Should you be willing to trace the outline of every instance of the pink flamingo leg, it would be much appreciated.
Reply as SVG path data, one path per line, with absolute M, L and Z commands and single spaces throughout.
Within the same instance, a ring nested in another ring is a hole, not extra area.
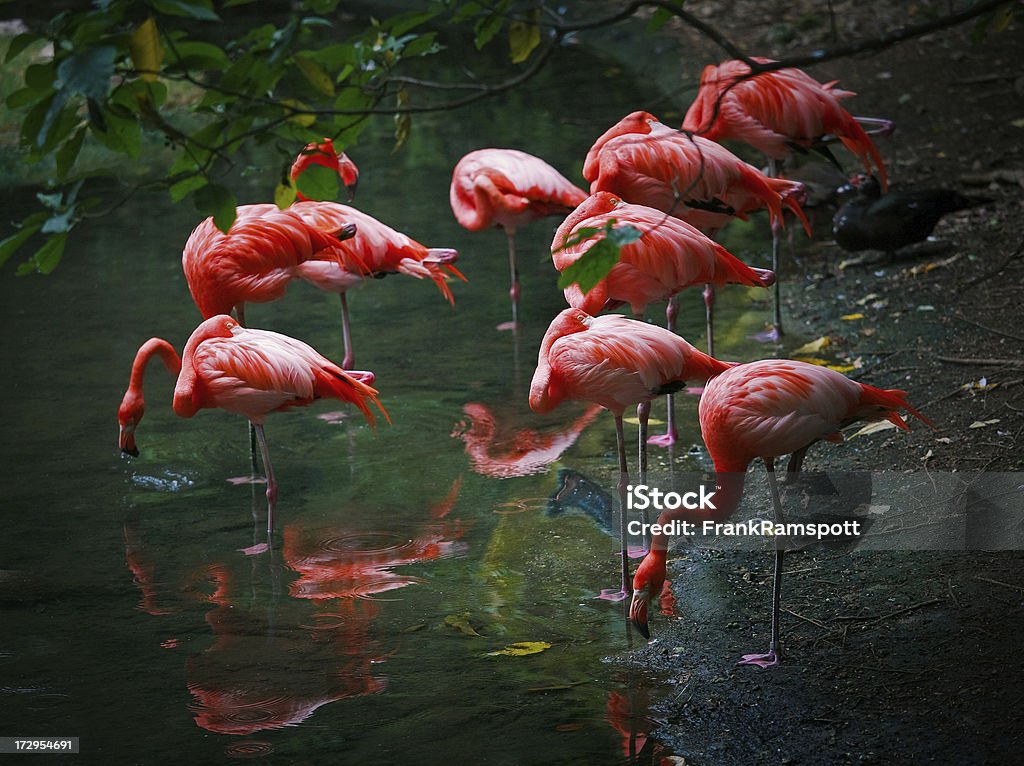
M 740 665 L 755 665 L 762 668 L 778 665 L 781 660 L 780 627 L 781 610 L 780 608 L 784 550 L 781 546 L 780 539 L 775 537 L 775 561 L 773 574 L 772 597 L 771 636 L 768 652 L 761 654 L 746 654 L 736 663 Z M 774 458 L 766 458 L 765 463 L 774 513 L 775 521 L 780 524 L 784 522 L 784 518 L 779 491 L 774 469 Z
M 512 321 L 498 325 L 497 330 L 510 330 L 515 331 L 519 328 L 518 319 L 518 310 L 521 291 L 514 239 L 515 231 L 513 227 L 504 227 L 508 243 L 510 278 L 510 289 L 509 293 L 512 305 Z
M 654 446 L 671 447 L 678 442 L 678 433 L 675 425 L 674 402 L 674 395 L 670 394 L 666 396 L 667 420 L 666 434 L 646 438 L 646 443 Z M 679 310 L 679 304 L 676 296 L 672 296 L 669 300 L 666 307 L 666 328 L 674 333 Z
M 260 449 L 267 481 L 267 485 L 266 494 L 268 502 L 267 530 L 268 536 L 272 533 L 273 525 L 273 515 L 274 507 L 277 495 L 277 486 L 267 444 L 263 425 L 260 423 L 253 423 Z
M 353 368 L 354 362 L 354 353 L 351 335 L 349 312 L 347 302 L 346 292 L 339 293 L 341 306 L 343 339 L 344 347 L 344 355 L 341 366 L 344 369 L 348 370 Z
M 773 326 L 768 330 L 752 336 L 754 340 L 767 343 L 777 343 L 783 335 L 781 308 L 781 279 L 779 275 L 779 258 L 781 247 L 781 221 L 773 221 L 771 225 L 772 237 L 772 270 L 776 275 L 776 279 L 772 288 L 773 292 Z M 779 163 L 773 159 L 769 161 L 769 175 L 773 178 L 778 178 L 780 170 Z

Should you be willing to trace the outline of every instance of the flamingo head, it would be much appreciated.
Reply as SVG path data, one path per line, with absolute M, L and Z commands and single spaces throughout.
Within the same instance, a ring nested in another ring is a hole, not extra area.
M 358 180 L 358 169 L 354 162 L 343 153 L 338 154 L 333 145 L 333 139 L 325 138 L 320 142 L 308 143 L 295 160 L 290 171 L 291 178 L 295 180 L 311 165 L 319 165 L 337 172 L 348 193 L 348 197 L 350 201 L 354 198 Z M 299 200 L 307 200 L 302 194 L 298 192 L 297 196 Z
M 542 340 L 538 356 L 538 364 L 531 383 L 529 399 L 531 409 L 540 413 L 548 412 L 555 408 L 564 397 L 564 392 L 559 384 L 558 370 L 553 371 L 548 358 L 553 346 L 560 338 L 587 330 L 593 320 L 592 316 L 579 309 L 569 308 L 564 310 L 553 319 Z
M 348 193 L 348 201 L 354 199 L 357 190 L 358 178 L 358 169 L 356 165 L 345 153 L 341 153 L 337 158 L 338 172 L 345 187 Z
M 140 392 L 129 389 L 125 394 L 118 411 L 118 418 L 120 430 L 119 435 L 119 446 L 122 453 L 136 457 L 140 454 L 135 439 L 135 431 L 144 414 L 144 400 Z
M 650 603 L 661 594 L 665 582 L 666 572 L 664 555 L 658 556 L 657 552 L 651 551 L 645 558 L 636 571 L 633 581 L 633 593 L 629 611 L 629 618 L 636 629 L 646 638 L 650 637 L 648 619 Z

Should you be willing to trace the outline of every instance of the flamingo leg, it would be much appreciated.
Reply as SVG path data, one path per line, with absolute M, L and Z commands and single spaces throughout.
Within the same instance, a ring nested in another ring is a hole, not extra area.
M 505 231 L 508 243 L 509 264 L 510 272 L 510 289 L 509 293 L 512 305 L 512 323 L 504 323 L 498 326 L 498 330 L 518 330 L 518 312 L 521 289 L 517 264 L 514 236 L 515 232 L 513 228 L 505 227 Z
M 781 285 L 782 281 L 779 275 L 779 260 L 781 245 L 781 220 L 771 223 L 772 239 L 772 270 L 776 275 L 776 280 L 772 288 L 773 292 L 773 328 L 765 337 L 770 342 L 777 342 L 783 335 L 781 308 Z M 779 163 L 772 158 L 769 162 L 769 175 L 774 178 L 778 178 L 780 173 Z
M 260 423 L 253 423 L 263 462 L 267 481 L 267 485 L 266 494 L 268 502 L 267 528 L 268 536 L 271 534 L 273 527 L 273 515 L 274 507 L 277 495 L 277 487 L 266 439 L 263 425 Z
M 344 356 L 342 362 L 342 368 L 347 370 L 353 368 L 354 362 L 354 354 L 351 334 L 349 314 L 346 292 L 342 291 L 339 295 L 341 304 L 342 322 L 342 328 L 344 348 Z
M 611 592 L 609 588 L 601 591 L 600 598 L 607 600 L 617 601 L 627 599 L 632 593 L 628 557 L 626 523 L 627 486 L 629 481 L 626 457 L 622 413 L 615 413 L 616 434 L 619 468 L 619 475 L 617 485 L 619 500 L 619 532 L 621 571 L 621 584 L 618 592 Z
M 780 630 L 781 608 L 781 590 L 784 550 L 781 545 L 780 536 L 775 536 L 775 556 L 772 589 L 771 637 L 768 652 L 761 654 L 745 654 L 737 664 L 744 665 L 755 665 L 764 668 L 779 664 L 781 657 Z M 784 517 L 778 485 L 775 474 L 773 458 L 766 458 L 765 462 L 775 521 L 778 525 L 784 523 Z
M 706 312 L 707 355 L 714 356 L 714 339 L 713 335 L 714 327 L 714 317 L 713 312 L 715 300 L 715 289 L 713 284 L 706 283 L 703 292 L 703 296 Z
M 254 476 L 258 471 L 257 454 L 257 440 L 255 430 L 251 421 L 248 426 L 250 452 L 251 472 Z M 235 305 L 235 312 L 237 321 L 242 327 L 246 327 L 244 308 L 244 302 L 240 302 Z
M 648 424 L 651 407 L 651 401 L 645 401 L 637 405 L 637 416 L 639 423 L 638 466 L 639 484 L 647 485 L 648 460 L 647 447 Z M 650 550 L 650 544 L 648 528 L 648 515 L 646 506 L 641 510 L 642 532 L 642 545 L 645 553 Z
M 674 395 L 668 394 L 666 398 L 667 419 L 666 433 L 661 435 L 648 438 L 647 443 L 657 446 L 670 447 L 676 444 L 678 440 L 678 434 L 675 423 L 674 402 Z M 673 295 L 669 300 L 666 307 L 666 328 L 674 333 L 679 310 L 678 297 Z

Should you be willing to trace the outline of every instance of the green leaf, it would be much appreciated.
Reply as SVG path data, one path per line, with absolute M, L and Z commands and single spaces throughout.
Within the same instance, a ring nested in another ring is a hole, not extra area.
M 498 13 L 492 13 L 479 21 L 475 26 L 475 40 L 474 38 L 475 47 L 479 50 L 483 48 L 500 30 L 504 21 L 504 17 Z
M 56 171 L 58 180 L 63 180 L 73 166 L 80 151 L 86 131 L 86 127 L 82 126 L 60 147 L 56 154 Z
M 558 281 L 558 287 L 563 289 L 574 283 L 578 283 L 582 292 L 586 294 L 602 279 L 603 279 L 619 260 L 621 247 L 641 239 L 642 232 L 630 225 L 615 226 L 616 222 L 613 218 L 601 230 L 583 229 L 564 246 L 577 243 L 597 234 L 603 234 L 578 260 L 563 271 Z
M 177 44 L 168 52 L 174 62 L 186 68 L 194 68 L 212 70 L 222 70 L 230 64 L 230 60 L 221 48 L 211 43 L 195 41 L 184 41 Z
M 43 40 L 43 37 L 34 33 L 22 33 L 15 36 L 11 41 L 7 50 L 4 63 L 9 63 L 28 47 L 34 43 Z
M 64 252 L 67 240 L 67 233 L 60 233 L 52 236 L 38 249 L 29 260 L 18 269 L 18 276 L 30 273 L 33 269 L 44 275 L 50 274 L 59 263 Z
M 442 47 L 435 42 L 436 38 L 436 33 L 430 32 L 419 37 L 405 46 L 402 50 L 402 55 L 406 57 L 412 57 L 432 54 L 442 50 Z
M 126 154 L 133 159 L 137 159 L 140 155 L 141 145 L 141 129 L 139 123 L 129 114 L 125 116 L 126 109 L 112 107 L 101 110 L 105 127 L 98 126 L 95 122 L 91 124 L 92 131 L 99 141 L 112 151 Z
M 199 174 L 188 177 L 171 185 L 169 191 L 170 197 L 174 203 L 180 202 L 187 195 L 207 185 L 208 182 L 204 175 Z
M 215 225 L 223 232 L 227 233 L 236 218 L 237 201 L 232 191 L 226 187 L 219 184 L 208 184 L 195 193 L 195 204 L 200 213 L 213 217 Z
M 26 241 L 41 228 L 42 223 L 40 222 L 31 225 L 27 225 L 23 220 L 22 226 L 17 232 L 0 242 L 0 265 L 3 265 L 20 247 Z
M 61 89 L 71 94 L 79 94 L 100 101 L 106 97 L 113 73 L 116 50 L 111 46 L 100 46 L 69 57 L 63 60 L 57 68 L 57 74 Z
M 21 88 L 11 93 L 6 99 L 5 104 L 9 110 L 17 110 L 34 103 L 42 97 L 50 95 L 53 91 L 48 88 L 44 91 L 40 91 L 33 88 Z
M 333 81 L 328 73 L 319 63 L 312 59 L 304 56 L 294 56 L 293 61 L 306 79 L 314 88 L 322 94 L 330 98 L 335 97 L 335 90 Z
M 513 64 L 521 63 L 527 60 L 534 49 L 539 45 L 541 38 L 539 23 L 540 17 L 538 9 L 531 14 L 531 20 L 527 22 L 516 21 L 511 23 L 509 27 L 509 43 L 511 60 Z
M 297 189 L 304 196 L 310 199 L 320 201 L 337 199 L 339 191 L 339 176 L 336 171 L 321 165 L 311 164 L 295 179 Z
M 398 37 L 412 29 L 438 16 L 438 10 L 428 10 L 420 12 L 411 12 L 399 15 L 387 20 L 385 25 L 394 36 Z
M 181 0 L 151 0 L 152 6 L 160 12 L 165 14 L 186 17 L 206 21 L 220 21 L 219 17 L 213 10 L 210 3 L 192 3 Z
M 290 206 L 297 198 L 295 186 L 287 183 L 280 183 L 275 187 L 274 196 L 274 202 L 279 209 L 284 209 Z M 306 196 L 309 197 L 308 193 Z

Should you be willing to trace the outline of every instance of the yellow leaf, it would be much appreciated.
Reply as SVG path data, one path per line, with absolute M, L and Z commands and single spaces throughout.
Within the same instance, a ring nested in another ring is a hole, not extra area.
M 867 424 L 847 438 L 852 439 L 857 437 L 891 429 L 897 429 L 896 425 L 890 421 L 886 420 L 883 420 Z
M 279 209 L 284 209 L 290 206 L 296 199 L 297 195 L 294 185 L 285 183 L 280 183 L 275 187 L 274 198 L 274 202 Z
M 623 423 L 628 423 L 632 425 L 639 425 L 639 420 L 635 417 L 631 417 L 627 418 L 623 418 Z M 664 425 L 666 422 L 656 418 L 649 418 L 648 423 L 650 425 Z
M 824 366 L 832 370 L 845 374 L 856 369 L 857 369 L 857 365 L 852 365 L 854 364 L 847 365 L 830 363 L 826 363 Z
M 827 360 L 819 357 L 805 356 L 794 356 L 792 359 L 819 366 L 827 366 L 831 363 Z
M 305 127 L 309 127 L 315 123 L 316 117 L 312 114 L 306 111 L 307 107 L 303 102 L 293 99 L 282 99 L 281 103 L 286 106 L 299 112 L 287 118 L 289 122 Z
M 469 624 L 469 614 L 465 613 L 462 615 L 450 615 L 445 617 L 445 624 L 457 630 L 465 635 L 477 637 L 483 637 Z
M 539 653 L 551 648 L 552 645 L 546 642 L 538 641 L 533 642 L 518 642 L 511 644 L 500 650 L 487 653 L 487 656 L 525 656 Z
M 335 88 L 332 79 L 323 67 L 313 59 L 302 56 L 296 56 L 292 59 L 296 66 L 302 73 L 309 83 L 319 92 L 328 97 L 333 97 L 335 94 Z
M 539 10 L 534 10 L 530 22 L 515 21 L 509 24 L 509 42 L 511 59 L 512 63 L 517 64 L 526 61 L 532 52 L 539 44 L 541 38 L 539 24 Z
M 395 145 L 391 153 L 398 152 L 408 139 L 411 131 L 412 118 L 410 113 L 404 112 L 399 112 L 394 115 L 395 129 Z M 399 109 L 406 106 L 409 101 L 409 95 L 407 89 L 403 88 L 398 92 L 396 101 Z
M 129 51 L 135 69 L 139 71 L 142 79 L 148 82 L 154 82 L 158 80 L 158 73 L 161 67 L 163 52 L 159 37 L 159 32 L 154 18 L 150 17 L 140 24 L 132 34 L 129 40 Z
M 866 316 L 862 313 L 854 313 L 841 316 L 840 319 L 844 321 L 850 321 L 863 319 Z
M 831 341 L 829 336 L 822 336 L 815 340 L 807 343 L 803 345 L 791 352 L 794 356 L 799 355 L 808 355 L 817 353 L 828 347 Z

